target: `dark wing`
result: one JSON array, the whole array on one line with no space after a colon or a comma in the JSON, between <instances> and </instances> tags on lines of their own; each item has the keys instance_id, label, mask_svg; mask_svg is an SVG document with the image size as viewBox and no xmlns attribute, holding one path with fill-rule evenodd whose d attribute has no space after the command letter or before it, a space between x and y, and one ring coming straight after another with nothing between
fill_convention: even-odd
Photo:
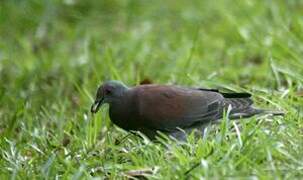
<instances>
[{"instance_id":1,"label":"dark wing","mask_svg":"<svg viewBox=\"0 0 303 180\"><path fill-rule=\"evenodd\" d=\"M250 98L251 96L251 94L242 92L240 93L235 93L233 92L229 93L225 93L221 92L217 89L200 88L199 88L196 89L203 91L208 91L220 93L224 98Z\"/></svg>"},{"instance_id":2,"label":"dark wing","mask_svg":"<svg viewBox=\"0 0 303 180\"><path fill-rule=\"evenodd\" d=\"M137 102L141 124L150 128L162 130L167 130L174 129L177 127L183 128L192 126L196 124L205 123L210 121L219 119L221 117L223 110L224 97L220 94L216 92L210 91L203 91L194 89L190 89L173 86L168 86L148 85L138 89L138 93Z\"/></svg>"}]
</instances>

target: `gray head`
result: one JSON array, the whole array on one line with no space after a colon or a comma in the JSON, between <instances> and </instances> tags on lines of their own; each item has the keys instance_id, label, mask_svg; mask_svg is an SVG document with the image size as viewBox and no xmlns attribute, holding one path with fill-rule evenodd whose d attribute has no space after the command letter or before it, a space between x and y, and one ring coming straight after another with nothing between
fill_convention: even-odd
<instances>
[{"instance_id":1,"label":"gray head","mask_svg":"<svg viewBox=\"0 0 303 180\"><path fill-rule=\"evenodd\" d=\"M108 103L110 104L116 100L118 100L128 88L127 86L122 83L123 82L111 80L104 83L100 86L99 87L97 91L95 101L94 103L91 107L91 112L94 113L98 112L99 109L103 104Z\"/></svg>"}]
</instances>

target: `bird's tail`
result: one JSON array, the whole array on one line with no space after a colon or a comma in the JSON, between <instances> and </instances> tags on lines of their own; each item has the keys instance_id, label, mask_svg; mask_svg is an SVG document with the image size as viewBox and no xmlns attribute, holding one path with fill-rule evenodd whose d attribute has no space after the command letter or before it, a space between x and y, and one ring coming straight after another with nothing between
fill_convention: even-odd
<instances>
[{"instance_id":1,"label":"bird's tail","mask_svg":"<svg viewBox=\"0 0 303 180\"><path fill-rule=\"evenodd\" d=\"M250 97L235 97L237 98L232 97L230 98L225 98L224 103L224 107L227 109L230 105L231 107L231 109L229 113L229 118L234 119L242 118L246 118L259 114L261 115L266 114L275 116L280 115L278 116L283 116L285 113L281 111L276 111L261 109L255 108L252 106L253 102L251 98L250 100Z\"/></svg>"},{"instance_id":2,"label":"bird's tail","mask_svg":"<svg viewBox=\"0 0 303 180\"><path fill-rule=\"evenodd\" d=\"M285 114L285 112L276 110L261 109L257 109L261 112L259 114L269 115L276 116L284 116Z\"/></svg>"}]
</instances>

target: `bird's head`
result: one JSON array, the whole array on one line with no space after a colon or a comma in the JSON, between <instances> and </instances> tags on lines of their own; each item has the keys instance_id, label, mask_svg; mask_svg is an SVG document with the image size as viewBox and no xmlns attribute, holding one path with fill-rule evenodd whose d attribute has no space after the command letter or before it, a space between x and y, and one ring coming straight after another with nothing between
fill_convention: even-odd
<instances>
[{"instance_id":1,"label":"bird's head","mask_svg":"<svg viewBox=\"0 0 303 180\"><path fill-rule=\"evenodd\" d=\"M92 106L91 107L91 112L93 113L97 113L99 109L103 104L108 103L110 104L116 100L118 100L128 88L128 87L121 82L119 81L115 81L111 80L104 83L98 88L96 95L95 100Z\"/></svg>"}]
</instances>

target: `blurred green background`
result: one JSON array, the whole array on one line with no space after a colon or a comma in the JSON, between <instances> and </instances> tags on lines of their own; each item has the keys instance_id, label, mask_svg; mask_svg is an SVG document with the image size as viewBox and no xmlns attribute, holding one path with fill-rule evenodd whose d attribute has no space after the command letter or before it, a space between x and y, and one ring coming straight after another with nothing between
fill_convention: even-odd
<instances>
[{"instance_id":1,"label":"blurred green background","mask_svg":"<svg viewBox=\"0 0 303 180\"><path fill-rule=\"evenodd\" d=\"M303 122L302 118L303 46L303 0L256 0L221 0L217 1L205 0L156 1L138 0L91 0L87 1L73 0L1 0L0 5L0 142L0 173L3 178L23 179L24 177L47 178L86 178L97 177L114 179L127 177L128 170L153 167L150 178L185 178L184 171L202 159L203 163L193 171L190 177L196 178L203 177L207 178L232 177L287 178L302 177L303 160L302 137ZM95 117L91 117L89 111L97 86L105 80L118 79L129 85L138 84L143 78L149 78L158 83L217 88L238 91L245 91L253 93L258 106L287 111L287 116L268 124L265 118L262 128L258 127L259 121L254 118L250 121L243 122L240 137L249 139L246 145L241 144L231 126L225 134L217 133L221 127L214 127L209 136L198 142L189 142L182 146L175 142L170 142L171 149L133 137L123 144L115 145L114 140L126 133L111 125L105 109ZM208 150L217 149L212 156L203 159Z\"/></svg>"}]
</instances>

